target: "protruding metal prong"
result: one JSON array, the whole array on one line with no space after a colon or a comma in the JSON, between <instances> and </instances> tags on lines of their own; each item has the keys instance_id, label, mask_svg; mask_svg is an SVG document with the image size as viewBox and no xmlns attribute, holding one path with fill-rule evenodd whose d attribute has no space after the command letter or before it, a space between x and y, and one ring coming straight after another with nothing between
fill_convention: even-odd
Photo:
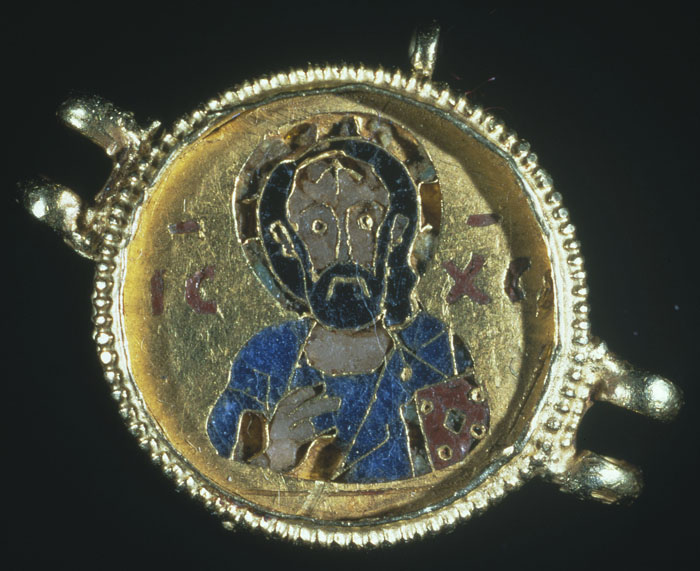
<instances>
[{"instance_id":1,"label":"protruding metal prong","mask_svg":"<svg viewBox=\"0 0 700 571\"><path fill-rule=\"evenodd\" d=\"M560 479L561 490L573 494L582 499L594 499L607 504L612 504L628 502L639 496L643 486L641 471L636 467L624 461L607 457L588 451L583 451L572 458L567 471Z\"/></svg>"},{"instance_id":2,"label":"protruding metal prong","mask_svg":"<svg viewBox=\"0 0 700 571\"><path fill-rule=\"evenodd\" d=\"M597 375L599 379L592 395L595 400L609 402L616 405L661 421L670 421L674 419L683 404L682 391L670 381L662 377L635 369L628 363L608 351L604 344L600 344L604 353L597 366Z\"/></svg>"},{"instance_id":3,"label":"protruding metal prong","mask_svg":"<svg viewBox=\"0 0 700 571\"><path fill-rule=\"evenodd\" d=\"M112 103L98 96L71 98L60 106L58 114L62 121L85 136L104 149L109 156L114 156L122 150L138 145L145 134L136 122L132 113L118 109Z\"/></svg>"},{"instance_id":4,"label":"protruding metal prong","mask_svg":"<svg viewBox=\"0 0 700 571\"><path fill-rule=\"evenodd\" d=\"M424 79L431 79L436 63L439 34L440 30L439 25L435 22L432 23L419 27L414 32L409 48L409 52L411 67L413 74Z\"/></svg>"},{"instance_id":5,"label":"protruding metal prong","mask_svg":"<svg viewBox=\"0 0 700 571\"><path fill-rule=\"evenodd\" d=\"M592 389L591 400L605 401L661 421L670 421L675 417L683 403L681 390L667 379L638 370L609 351L605 343L598 341L590 353L591 360L585 374ZM550 477L560 484L562 490L584 499L596 499L605 503L619 503L633 500L640 494L642 487L642 476L638 468L624 461L607 457L588 451L583 451L571 456L550 473ZM589 400L587 406L592 404Z\"/></svg>"},{"instance_id":6,"label":"protruding metal prong","mask_svg":"<svg viewBox=\"0 0 700 571\"><path fill-rule=\"evenodd\" d=\"M61 234L66 242L80 254L91 259L96 259L106 221L107 203L119 187L116 183L124 169L137 155L142 145L153 137L160 125L157 120L144 130L137 124L132 113L118 109L111 103L97 96L68 99L58 110L59 117L69 126L87 137L102 148L113 160L113 169L109 179L90 207L84 205L78 196L67 187L45 179L37 179L21 184L25 205L29 212Z\"/></svg>"},{"instance_id":7,"label":"protruding metal prong","mask_svg":"<svg viewBox=\"0 0 700 571\"><path fill-rule=\"evenodd\" d=\"M45 179L36 179L20 185L24 198L24 204L28 211L39 220L45 223L62 235L65 241L76 251L83 256L94 259L94 242L88 230L90 221L94 214L91 210L84 207L80 198L71 190L64 186Z\"/></svg>"}]
</instances>

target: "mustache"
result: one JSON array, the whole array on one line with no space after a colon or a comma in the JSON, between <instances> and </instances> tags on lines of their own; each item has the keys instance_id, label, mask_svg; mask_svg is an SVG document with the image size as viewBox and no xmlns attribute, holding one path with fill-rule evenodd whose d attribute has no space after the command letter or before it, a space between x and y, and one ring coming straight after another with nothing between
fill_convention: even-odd
<instances>
[{"instance_id":1,"label":"mustache","mask_svg":"<svg viewBox=\"0 0 700 571\"><path fill-rule=\"evenodd\" d=\"M383 295L385 288L384 271L379 271L377 275L354 264L342 263L329 268L323 272L317 281L312 283L307 294L307 299L315 317L322 323L342 328L355 328L371 323L381 312Z\"/></svg>"},{"instance_id":2,"label":"mustache","mask_svg":"<svg viewBox=\"0 0 700 571\"><path fill-rule=\"evenodd\" d=\"M355 276L351 277L341 276L336 275L332 277L325 296L327 302L330 300L334 294L336 285L345 284L356 285L362 292L365 297L370 297L370 292L366 281L363 277Z\"/></svg>"},{"instance_id":3,"label":"mustache","mask_svg":"<svg viewBox=\"0 0 700 571\"><path fill-rule=\"evenodd\" d=\"M375 289L380 286L384 280L384 270L381 266L375 270L366 268L358 264L350 263L337 263L325 269L311 284L311 290L318 292L324 292L324 296L330 298L337 287L348 286L354 286L362 292L366 297L370 297Z\"/></svg>"}]
</instances>

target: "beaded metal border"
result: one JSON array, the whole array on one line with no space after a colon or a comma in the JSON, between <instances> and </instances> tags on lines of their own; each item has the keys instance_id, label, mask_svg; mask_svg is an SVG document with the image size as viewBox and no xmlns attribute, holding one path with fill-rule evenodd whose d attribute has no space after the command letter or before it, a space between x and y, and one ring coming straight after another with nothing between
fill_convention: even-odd
<instances>
[{"instance_id":1,"label":"beaded metal border","mask_svg":"<svg viewBox=\"0 0 700 571\"><path fill-rule=\"evenodd\" d=\"M553 190L551 178L540 166L528 143L506 129L503 122L450 89L399 72L348 65L324 65L267 76L224 93L183 118L155 142L148 136L134 152L133 157L111 177L115 195L108 212L107 222L98 256L93 303L94 335L105 376L130 431L137 437L139 443L175 482L223 518L225 527L231 529L241 522L288 540L332 546L377 546L420 537L474 516L534 475L542 475L556 480L565 473L567 462L575 453L573 438L587 405L594 379L589 364L605 355L605 345L590 346L587 294L583 261L567 209L562 206L561 195ZM354 85L368 87L408 98L445 113L452 122L477 134L510 163L523 182L530 204L544 232L553 268L557 310L558 352L553 356L544 391L518 451L512 446L503 453L511 456L501 467L464 496L438 508L404 516L393 522L339 525L323 521L311 525L288 516L259 513L252 507L236 501L192 468L167 441L148 412L137 387L128 370L128 355L121 325L120 310L124 260L119 256L128 240L143 197L169 162L179 151L215 121L231 113L236 107L261 103L270 95Z\"/></svg>"}]
</instances>

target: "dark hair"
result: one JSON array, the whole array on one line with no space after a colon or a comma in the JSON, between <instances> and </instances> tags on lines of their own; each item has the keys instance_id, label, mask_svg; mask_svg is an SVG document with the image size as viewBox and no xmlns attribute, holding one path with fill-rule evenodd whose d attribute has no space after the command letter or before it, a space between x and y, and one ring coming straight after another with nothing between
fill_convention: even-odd
<instances>
[{"instance_id":1,"label":"dark hair","mask_svg":"<svg viewBox=\"0 0 700 571\"><path fill-rule=\"evenodd\" d=\"M286 205L291 189L295 173L299 165L315 155L335 151L370 165L389 191L390 202L388 211L377 238L377 271L384 280L384 260L388 268L384 296L385 324L389 326L401 324L409 317L411 310L411 293L418 278L410 264L409 255L416 231L418 216L418 204L416 188L408 172L402 163L379 146L364 140L352 139L333 139L316 146L294 161L282 162L271 172L262 190L259 203L258 216L263 243L271 264L271 270L278 281L303 307L308 307L306 280L310 274L311 265L305 246L287 219ZM297 257L290 257L283 253L282 246L272 233L275 224L281 224L286 230L292 241ZM391 245L391 230L398 215L404 218L402 240ZM339 327L344 327L343 323L334 323Z\"/></svg>"}]
</instances>

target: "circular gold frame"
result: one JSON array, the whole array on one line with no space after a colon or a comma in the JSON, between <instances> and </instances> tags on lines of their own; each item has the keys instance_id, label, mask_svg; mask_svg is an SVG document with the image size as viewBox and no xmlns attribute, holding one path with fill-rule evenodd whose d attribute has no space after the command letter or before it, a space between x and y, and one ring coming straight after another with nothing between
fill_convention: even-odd
<instances>
[{"instance_id":1,"label":"circular gold frame","mask_svg":"<svg viewBox=\"0 0 700 571\"><path fill-rule=\"evenodd\" d=\"M228 528L242 522L287 539L330 545L377 545L415 538L453 524L479 512L535 474L545 474L554 478L565 473L575 452L574 435L597 377L591 374L587 364L605 357L605 346L594 346L590 343L586 285L580 249L559 194L553 191L550 176L539 166L527 143L505 128L503 123L457 94L426 79L360 66L318 66L265 77L227 92L177 122L171 131L152 144L142 143L134 160L115 180L117 191L107 211L103 243L97 257L97 273L93 298L96 340L99 356L123 417L141 444L166 473L223 518ZM224 491L193 468L169 442L147 408L129 368L130 358L123 328L123 282L125 274L124 245L130 241L142 199L166 166L184 149L212 125L238 107L259 104L272 98L313 90L333 89L342 86L353 86L378 93L387 93L426 106L458 127L472 132L482 143L504 158L519 178L532 211L542 230L551 263L556 312L556 341L542 391L519 441L501 452L501 458L464 494L438 505L394 518L364 522L344 522L314 521L260 510Z\"/></svg>"}]
</instances>

